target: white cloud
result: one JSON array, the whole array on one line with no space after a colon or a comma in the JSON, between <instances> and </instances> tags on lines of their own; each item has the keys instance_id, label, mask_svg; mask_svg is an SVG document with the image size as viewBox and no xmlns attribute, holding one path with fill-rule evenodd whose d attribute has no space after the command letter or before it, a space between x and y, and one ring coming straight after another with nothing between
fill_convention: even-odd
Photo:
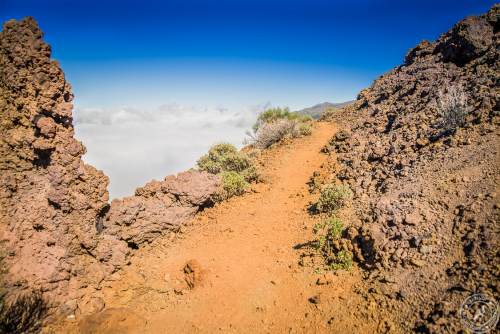
<instances>
[{"instance_id":1,"label":"white cloud","mask_svg":"<svg viewBox=\"0 0 500 334\"><path fill-rule=\"evenodd\" d=\"M132 195L135 189L153 179L162 179L167 175L179 172L194 166L197 159L208 150L210 146L218 142L229 142L241 147L246 130L250 129L259 113L269 107L270 103L249 106L235 111L219 105L214 107L200 106L186 106L173 103L159 106L150 110L141 110L133 107L113 108L76 108L74 112L76 136L88 147L84 160L105 172L110 178L110 198Z\"/></svg>"}]
</instances>

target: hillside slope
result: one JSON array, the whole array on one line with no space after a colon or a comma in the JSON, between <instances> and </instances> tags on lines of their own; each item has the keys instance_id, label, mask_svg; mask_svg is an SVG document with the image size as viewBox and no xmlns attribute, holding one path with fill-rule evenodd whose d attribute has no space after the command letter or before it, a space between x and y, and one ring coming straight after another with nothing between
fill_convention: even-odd
<instances>
[{"instance_id":1,"label":"hillside slope","mask_svg":"<svg viewBox=\"0 0 500 334\"><path fill-rule=\"evenodd\" d=\"M500 177L500 100L499 23L500 8L497 4L485 15L464 19L433 43L424 41L408 52L404 63L375 81L372 86L361 92L355 104L332 118L343 131L332 138L327 150L338 154L339 171L335 176L355 191L354 212L351 223L358 231L350 238L360 249L358 260L366 270L366 276L376 293L370 296L382 307L397 310L398 321L410 331L455 333L464 329L461 305L471 295L479 293L494 301L499 292L500 273L498 268L500 231L499 193Z\"/></svg>"}]
</instances>

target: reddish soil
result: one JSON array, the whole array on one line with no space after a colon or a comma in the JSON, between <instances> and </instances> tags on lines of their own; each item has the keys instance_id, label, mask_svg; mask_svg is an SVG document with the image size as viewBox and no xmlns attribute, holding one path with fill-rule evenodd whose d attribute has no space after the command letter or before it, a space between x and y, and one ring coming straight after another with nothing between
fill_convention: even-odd
<instances>
[{"instance_id":1,"label":"reddish soil","mask_svg":"<svg viewBox=\"0 0 500 334\"><path fill-rule=\"evenodd\" d=\"M69 319L58 332L113 333L119 328L125 333L197 332L210 333L217 331L240 333L250 332L289 333L316 332L343 333L350 331L372 333L380 323L369 309L357 314L351 314L362 298L352 291L362 280L358 271L321 274L313 266L299 266L299 252L293 247L312 239L311 229L318 218L308 214L308 208L315 197L308 192L307 183L313 172L321 168L328 157L319 152L331 137L335 127L330 123L318 123L312 136L276 147L264 153L260 159L265 166L265 182L255 185L251 192L206 210L187 226L183 233L160 239L139 251L117 279L101 290L107 311L92 316L74 320Z\"/></svg>"}]
</instances>

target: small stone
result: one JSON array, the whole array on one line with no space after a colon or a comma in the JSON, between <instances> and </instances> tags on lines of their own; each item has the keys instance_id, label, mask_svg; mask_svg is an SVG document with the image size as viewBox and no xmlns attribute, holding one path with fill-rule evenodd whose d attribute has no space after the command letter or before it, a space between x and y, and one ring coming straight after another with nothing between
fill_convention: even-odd
<instances>
[{"instance_id":1,"label":"small stone","mask_svg":"<svg viewBox=\"0 0 500 334\"><path fill-rule=\"evenodd\" d=\"M433 248L432 246L428 245L422 245L420 248L420 253L424 254L428 254L432 252Z\"/></svg>"},{"instance_id":2,"label":"small stone","mask_svg":"<svg viewBox=\"0 0 500 334\"><path fill-rule=\"evenodd\" d=\"M318 295L313 296L308 299L310 303L314 304L318 304L322 301L321 300L319 293Z\"/></svg>"},{"instance_id":3,"label":"small stone","mask_svg":"<svg viewBox=\"0 0 500 334\"><path fill-rule=\"evenodd\" d=\"M420 222L421 218L419 213L415 212L406 215L403 222L404 224L414 226L418 224Z\"/></svg>"},{"instance_id":4,"label":"small stone","mask_svg":"<svg viewBox=\"0 0 500 334\"><path fill-rule=\"evenodd\" d=\"M56 124L52 118L46 117L42 117L36 122L36 126L40 131L40 133L46 136L51 138L55 136L56 130Z\"/></svg>"},{"instance_id":5,"label":"small stone","mask_svg":"<svg viewBox=\"0 0 500 334\"><path fill-rule=\"evenodd\" d=\"M396 282L394 278L390 276L384 276L381 280L381 282L386 283L394 283Z\"/></svg>"},{"instance_id":6,"label":"small stone","mask_svg":"<svg viewBox=\"0 0 500 334\"><path fill-rule=\"evenodd\" d=\"M69 300L67 301L61 306L60 311L62 314L70 316L73 315L74 317L75 310L76 312L78 306L76 298L72 300Z\"/></svg>"},{"instance_id":7,"label":"small stone","mask_svg":"<svg viewBox=\"0 0 500 334\"><path fill-rule=\"evenodd\" d=\"M319 285L326 285L331 283L331 279L327 278L327 276L325 275L323 275L317 279L316 284Z\"/></svg>"},{"instance_id":8,"label":"small stone","mask_svg":"<svg viewBox=\"0 0 500 334\"><path fill-rule=\"evenodd\" d=\"M426 264L425 263L424 261L413 258L410 261L411 264L417 267L422 267Z\"/></svg>"},{"instance_id":9,"label":"small stone","mask_svg":"<svg viewBox=\"0 0 500 334\"><path fill-rule=\"evenodd\" d=\"M416 236L415 236L411 238L409 242L411 247L417 248L415 247L417 247L421 244L422 240L420 237Z\"/></svg>"}]
</instances>

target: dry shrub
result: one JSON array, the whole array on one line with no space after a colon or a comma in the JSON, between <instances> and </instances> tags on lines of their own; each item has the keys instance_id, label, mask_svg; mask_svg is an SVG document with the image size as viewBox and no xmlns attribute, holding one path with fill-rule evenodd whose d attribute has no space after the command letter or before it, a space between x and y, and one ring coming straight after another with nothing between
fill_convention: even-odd
<instances>
[{"instance_id":1,"label":"dry shrub","mask_svg":"<svg viewBox=\"0 0 500 334\"><path fill-rule=\"evenodd\" d=\"M467 95L461 85L447 86L446 89L439 92L437 102L441 117L440 126L446 134L454 133L459 127L463 127L466 123L466 117L468 113Z\"/></svg>"},{"instance_id":2,"label":"dry shrub","mask_svg":"<svg viewBox=\"0 0 500 334\"><path fill-rule=\"evenodd\" d=\"M0 296L0 333L35 333L40 329L41 322L47 311L47 302L42 298L42 294L38 291L21 294L11 301L7 301L4 296Z\"/></svg>"},{"instance_id":3,"label":"dry shrub","mask_svg":"<svg viewBox=\"0 0 500 334\"><path fill-rule=\"evenodd\" d=\"M286 138L292 138L309 135L312 133L312 118L307 115L302 115L294 112L290 112L288 108L272 108L260 114L253 128L253 133L247 132L248 137L245 141L245 144L250 144L259 149L265 149L278 142Z\"/></svg>"},{"instance_id":4,"label":"dry shrub","mask_svg":"<svg viewBox=\"0 0 500 334\"><path fill-rule=\"evenodd\" d=\"M265 149L278 142L286 138L298 137L300 134L297 122L293 120L283 119L279 119L268 123L264 123L258 128L254 134L248 134L250 139L245 142L251 144L255 147L261 149Z\"/></svg>"}]
</instances>

